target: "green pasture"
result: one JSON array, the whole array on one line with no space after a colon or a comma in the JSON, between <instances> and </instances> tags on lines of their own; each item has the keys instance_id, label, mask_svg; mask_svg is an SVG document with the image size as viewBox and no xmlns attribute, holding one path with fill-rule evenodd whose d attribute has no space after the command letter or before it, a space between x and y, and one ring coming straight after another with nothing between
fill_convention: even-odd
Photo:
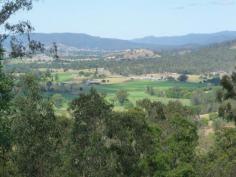
<instances>
[{"instance_id":1,"label":"green pasture","mask_svg":"<svg viewBox=\"0 0 236 177\"><path fill-rule=\"evenodd\" d=\"M55 76L56 74L58 77L58 82L64 82L71 81L76 77L76 73L64 72L60 72L62 73L56 73L52 74Z\"/></svg>"},{"instance_id":2,"label":"green pasture","mask_svg":"<svg viewBox=\"0 0 236 177\"><path fill-rule=\"evenodd\" d=\"M153 87L154 89L163 90L175 87L190 89L194 89L201 88L205 86L205 84L197 83L184 82L172 81L159 81L141 80L136 80L132 81L129 81L117 84L101 85L94 86L98 91L109 94L109 93L113 93L121 89L123 89L129 92L135 92L145 91L146 87L149 86Z\"/></svg>"},{"instance_id":3,"label":"green pasture","mask_svg":"<svg viewBox=\"0 0 236 177\"><path fill-rule=\"evenodd\" d=\"M98 85L92 86L99 92L105 94L108 100L115 100L116 98L116 92L121 89L125 90L129 93L128 99L131 104L135 105L137 100L141 100L145 98L147 98L153 101L159 101L164 103L168 103L170 101L177 101L177 100L181 102L185 105L189 105L191 104L189 99L176 99L168 98L164 97L152 96L147 93L146 92L146 87L149 86L153 87L154 89L163 90L176 87L188 89L196 89L200 88L205 87L205 84L195 83L187 83L189 82L184 83L175 81L156 81L138 80L134 80L132 81L128 81L123 83L115 84L102 85ZM87 92L91 87L85 86L84 87L84 88ZM114 102L114 103L116 107L120 107L119 103Z\"/></svg>"},{"instance_id":4,"label":"green pasture","mask_svg":"<svg viewBox=\"0 0 236 177\"><path fill-rule=\"evenodd\" d=\"M83 93L89 92L89 91L92 87L98 91L98 92L103 94L105 95L107 100L114 105L114 109L118 111L121 111L133 106L135 106L137 101L147 98L153 101L159 101L163 103L167 103L170 101L180 101L182 104L187 105L191 105L191 103L190 99L182 99L184 98L179 99L160 97L156 95L151 95L145 92L148 85L159 91L168 89L176 87L188 89L193 90L205 87L207 86L205 84L197 83L170 81L158 81L136 80L131 80L133 81L129 81L117 84L106 84L89 86L85 84L80 85L83 89ZM120 105L120 104L117 100L116 95L117 91L121 89L126 90L128 93L128 100L124 105ZM79 96L79 91L77 95L68 93L64 94L63 95L67 103L59 110L64 113L65 113L68 107L68 103L72 101L75 98ZM59 78L64 81L69 80L70 80L72 75L70 74L64 73L59 75Z\"/></svg>"}]
</instances>

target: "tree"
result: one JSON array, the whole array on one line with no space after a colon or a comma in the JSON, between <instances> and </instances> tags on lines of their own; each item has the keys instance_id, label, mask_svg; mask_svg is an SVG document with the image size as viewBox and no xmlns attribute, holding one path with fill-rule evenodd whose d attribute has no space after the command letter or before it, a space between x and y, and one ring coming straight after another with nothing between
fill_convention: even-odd
<instances>
[{"instance_id":1,"label":"tree","mask_svg":"<svg viewBox=\"0 0 236 177\"><path fill-rule=\"evenodd\" d=\"M11 125L11 121L9 117L9 107L12 96L11 92L13 88L13 81L9 76L4 73L2 65L2 61L4 58L4 50L2 45L3 41L7 38L10 33L12 38L10 43L12 48L11 55L13 57L21 57L25 54L24 52L25 48L22 43L21 43L16 39L15 35L19 34L23 34L25 31L24 24L27 24L24 22L20 22L19 24L11 25L7 22L13 14L20 10L30 10L32 7L32 0L10 0L8 1L0 1L1 6L0 13L0 26L5 29L6 33L0 35L0 155L0 162L2 169L0 169L0 175L5 177L9 175L9 170L7 170L7 165L9 165L10 159L10 153L12 150L12 144L13 146L12 138Z\"/></svg>"},{"instance_id":2,"label":"tree","mask_svg":"<svg viewBox=\"0 0 236 177\"><path fill-rule=\"evenodd\" d=\"M147 160L146 163L149 170L147 171L152 171L152 176L160 177L164 176L173 177L183 177L181 176L191 177L195 176L195 165L193 159L196 157L195 150L198 141L197 128L193 122L187 117L193 116L192 110L178 102L169 102L166 106L158 102L152 102L146 98L145 100L138 102L138 106L139 106L145 110L147 118L152 126L159 126L159 141L157 148L152 153Z\"/></svg>"},{"instance_id":3,"label":"tree","mask_svg":"<svg viewBox=\"0 0 236 177\"><path fill-rule=\"evenodd\" d=\"M146 113L148 118L149 119L154 122L166 119L165 110L165 105L160 102L152 102L148 99L143 99L145 100L141 100L137 102L137 105L145 110Z\"/></svg>"},{"instance_id":4,"label":"tree","mask_svg":"<svg viewBox=\"0 0 236 177\"><path fill-rule=\"evenodd\" d=\"M153 87L151 86L147 86L146 88L146 92L150 95L152 96L155 95L155 91Z\"/></svg>"},{"instance_id":5,"label":"tree","mask_svg":"<svg viewBox=\"0 0 236 177\"><path fill-rule=\"evenodd\" d=\"M48 81L46 82L47 90L47 91L51 91L52 89L53 84L52 81Z\"/></svg>"},{"instance_id":6,"label":"tree","mask_svg":"<svg viewBox=\"0 0 236 177\"><path fill-rule=\"evenodd\" d=\"M120 104L123 105L127 99L128 97L128 92L125 90L119 90L118 92L117 90L116 96Z\"/></svg>"},{"instance_id":7,"label":"tree","mask_svg":"<svg viewBox=\"0 0 236 177\"><path fill-rule=\"evenodd\" d=\"M5 118L7 117L2 117L2 114L0 117L0 167L1 165L0 172L0 176L2 176L6 177L9 175L9 171L7 165L10 161L10 154L12 146L12 140L11 125L9 119Z\"/></svg>"},{"instance_id":8,"label":"tree","mask_svg":"<svg viewBox=\"0 0 236 177\"><path fill-rule=\"evenodd\" d=\"M2 70L2 66L0 64L0 163L2 168L0 170L0 176L4 176L7 177L8 175L7 165L10 161L10 154L12 146L12 141L11 124L10 120L8 115L9 115L10 102L12 98L12 94L13 82L10 77L5 74Z\"/></svg>"},{"instance_id":9,"label":"tree","mask_svg":"<svg viewBox=\"0 0 236 177\"><path fill-rule=\"evenodd\" d=\"M55 80L57 82L59 82L59 76L56 72L55 77L54 81Z\"/></svg>"},{"instance_id":10,"label":"tree","mask_svg":"<svg viewBox=\"0 0 236 177\"><path fill-rule=\"evenodd\" d=\"M215 177L234 177L235 175L236 163L236 129L234 128L224 128L219 131L216 132L216 140L215 145L211 151L205 156L199 159L199 162L197 168L202 170L197 171L199 176L210 177L214 176Z\"/></svg>"},{"instance_id":11,"label":"tree","mask_svg":"<svg viewBox=\"0 0 236 177\"><path fill-rule=\"evenodd\" d=\"M222 127L216 131L215 145L208 154L199 158L197 164L197 168L203 170L198 171L198 176L211 177L211 176L218 177L224 176L225 177L231 177L235 176L236 162L235 164L236 150L235 152L236 146L236 129L233 127ZM223 88L217 92L217 99L220 105L218 112L218 116L229 121L234 121L236 124L236 112L235 110L236 106L235 102L236 98L236 94L235 90L236 86L236 74L234 71L230 76L228 75L223 76L220 83Z\"/></svg>"},{"instance_id":12,"label":"tree","mask_svg":"<svg viewBox=\"0 0 236 177\"><path fill-rule=\"evenodd\" d=\"M146 120L144 111L137 109L133 109L123 113L112 112L111 107L95 90L91 90L89 94L85 95L80 95L80 97L72 102L71 108L73 113L74 123L72 130L72 140L70 148L71 161L70 159L71 172L67 175L72 176L88 176L99 177L101 176L108 177L112 176L117 177L124 176L122 177L135 176L146 176L151 175L151 170L146 166L146 162L157 146L156 145L159 134L154 134L158 131L157 128L151 128Z\"/></svg>"},{"instance_id":13,"label":"tree","mask_svg":"<svg viewBox=\"0 0 236 177\"><path fill-rule=\"evenodd\" d=\"M109 116L111 112L111 107L96 91L92 89L88 95L82 94L79 98L74 100L71 105L71 110L73 113L74 124L73 125L71 137L71 145L70 149L71 153L70 164L71 168L72 168L70 176L85 176L96 177L105 176L109 170L109 163L107 160L105 144L105 139L104 132L106 127L105 122Z\"/></svg>"},{"instance_id":14,"label":"tree","mask_svg":"<svg viewBox=\"0 0 236 177\"><path fill-rule=\"evenodd\" d=\"M178 77L178 81L182 82L186 82L188 80L188 76L186 74L182 74Z\"/></svg>"},{"instance_id":15,"label":"tree","mask_svg":"<svg viewBox=\"0 0 236 177\"><path fill-rule=\"evenodd\" d=\"M43 50L44 52L44 45L39 42L30 39L30 34L34 29L31 25L29 21L22 21L17 24L13 24L8 23L8 21L13 14L20 10L30 10L32 9L32 5L34 0L16 0L18 1L12 0L8 0L10 1L5 1L1 2L0 19L0 26L4 27L7 32L6 34L2 34L0 37L0 41L1 45L2 43L8 36L11 40L11 57L17 58L18 57L22 57L25 55L29 55L34 54L38 51L42 52ZM24 36L26 33L27 44L25 45L24 46L23 42L18 40L19 36L20 35Z\"/></svg>"},{"instance_id":16,"label":"tree","mask_svg":"<svg viewBox=\"0 0 236 177\"><path fill-rule=\"evenodd\" d=\"M228 75L223 76L220 83L221 83L222 89L221 91L218 91L217 98L218 100L221 104L219 108L219 116L230 121L234 121L236 124L236 106L234 101L236 100L236 74L234 71L231 76L226 76Z\"/></svg>"},{"instance_id":17,"label":"tree","mask_svg":"<svg viewBox=\"0 0 236 177\"><path fill-rule=\"evenodd\" d=\"M167 143L168 149L167 147L168 161L169 159L171 166L170 164L170 169L172 169L167 172L168 176L186 176L193 177L195 173L194 167L193 164L193 160L195 157L195 149L197 145L198 141L197 127L192 123L184 118L179 117L175 117L170 121L172 130L176 130L167 138L168 145ZM179 172L176 174L177 170Z\"/></svg>"},{"instance_id":18,"label":"tree","mask_svg":"<svg viewBox=\"0 0 236 177\"><path fill-rule=\"evenodd\" d=\"M9 32L10 30L11 37L10 35L11 40L10 45L11 43L11 48L12 50L10 55L14 58L21 57L25 56L26 55L30 56L36 54L36 52L44 52L44 45L38 41L32 40L31 39L30 35L33 30L34 32L34 28L31 25L29 21L23 21L19 23L14 25L10 25L9 23L6 23L5 27ZM24 46L22 42L17 39L19 37L15 35L22 35L26 36L27 42L28 42L28 46Z\"/></svg>"},{"instance_id":19,"label":"tree","mask_svg":"<svg viewBox=\"0 0 236 177\"><path fill-rule=\"evenodd\" d=\"M24 55L25 57L25 50L26 50L25 46L14 37L13 37L10 42L11 50L10 57L15 58L20 57L21 59Z\"/></svg>"},{"instance_id":20,"label":"tree","mask_svg":"<svg viewBox=\"0 0 236 177\"><path fill-rule=\"evenodd\" d=\"M205 83L209 83L215 86L219 85L221 80L219 76L217 77L212 77L214 78L204 80Z\"/></svg>"},{"instance_id":21,"label":"tree","mask_svg":"<svg viewBox=\"0 0 236 177\"><path fill-rule=\"evenodd\" d=\"M0 163L2 168L0 170L0 176L4 176L7 177L8 175L7 164L10 160L9 156L12 149L12 141L11 126L10 121L8 116L10 107L10 102L13 97L12 93L13 85L13 81L10 76L4 73L2 63L4 52L4 50L0 47L0 97Z\"/></svg>"},{"instance_id":22,"label":"tree","mask_svg":"<svg viewBox=\"0 0 236 177\"><path fill-rule=\"evenodd\" d=\"M153 152L156 147L157 149L157 141L159 134L154 134L159 130L157 129L154 131L149 125L145 118L145 114L142 110L138 109L132 109L127 112L119 113L114 112L110 118L106 120L107 126L106 130L107 142L107 146L110 157L114 157L109 161L113 162L113 177L115 173L115 176L147 176L151 175L150 169L146 166L146 162L148 158Z\"/></svg>"},{"instance_id":23,"label":"tree","mask_svg":"<svg viewBox=\"0 0 236 177\"><path fill-rule=\"evenodd\" d=\"M50 50L51 56L52 54L53 59L58 60L59 58L58 51L58 47L56 43L57 42L53 42L52 46Z\"/></svg>"},{"instance_id":24,"label":"tree","mask_svg":"<svg viewBox=\"0 0 236 177\"><path fill-rule=\"evenodd\" d=\"M58 108L60 108L64 106L62 105L66 102L64 97L60 94L54 94L52 97L52 102L53 102L55 107Z\"/></svg>"},{"instance_id":25,"label":"tree","mask_svg":"<svg viewBox=\"0 0 236 177\"><path fill-rule=\"evenodd\" d=\"M0 65L0 113L4 112L9 106L10 101L12 97L12 93L11 92L13 88L13 80L6 74L4 72L1 63ZM1 59L0 61L1 62Z\"/></svg>"},{"instance_id":26,"label":"tree","mask_svg":"<svg viewBox=\"0 0 236 177\"><path fill-rule=\"evenodd\" d=\"M59 160L56 158L57 156L58 145L60 141L60 132L58 126L58 121L55 115L52 107L52 103L44 99L40 93L40 89L39 82L35 77L31 75L27 75L22 79L21 84L22 86L17 97L15 101L15 111L12 128L14 135L15 146L16 162L20 175L27 177L48 177L53 175L53 171Z\"/></svg>"}]
</instances>

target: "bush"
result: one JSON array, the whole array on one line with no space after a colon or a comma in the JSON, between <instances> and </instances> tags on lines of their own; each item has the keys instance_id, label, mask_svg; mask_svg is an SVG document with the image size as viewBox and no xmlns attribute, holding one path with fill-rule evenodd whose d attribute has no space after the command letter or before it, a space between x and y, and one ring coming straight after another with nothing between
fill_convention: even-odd
<instances>
[{"instance_id":1,"label":"bush","mask_svg":"<svg viewBox=\"0 0 236 177\"><path fill-rule=\"evenodd\" d=\"M209 123L209 120L205 118L201 119L200 119L197 124L199 128L203 127L207 127Z\"/></svg>"},{"instance_id":2,"label":"bush","mask_svg":"<svg viewBox=\"0 0 236 177\"><path fill-rule=\"evenodd\" d=\"M118 101L122 106L127 99L128 97L128 92L126 90L122 90L122 89L118 91L117 90L116 96Z\"/></svg>"},{"instance_id":3,"label":"bush","mask_svg":"<svg viewBox=\"0 0 236 177\"><path fill-rule=\"evenodd\" d=\"M209 119L213 121L217 119L218 118L218 114L216 113L210 113L209 115Z\"/></svg>"},{"instance_id":4,"label":"bush","mask_svg":"<svg viewBox=\"0 0 236 177\"><path fill-rule=\"evenodd\" d=\"M213 122L213 127L215 131L218 131L222 129L222 127L223 129L226 123L223 119L219 118L217 120L216 118Z\"/></svg>"},{"instance_id":5,"label":"bush","mask_svg":"<svg viewBox=\"0 0 236 177\"><path fill-rule=\"evenodd\" d=\"M188 76L185 74L183 74L178 77L178 81L182 82L186 82L188 80Z\"/></svg>"},{"instance_id":6,"label":"bush","mask_svg":"<svg viewBox=\"0 0 236 177\"><path fill-rule=\"evenodd\" d=\"M153 87L151 86L147 86L146 91L148 94L152 96L155 95L155 91Z\"/></svg>"}]
</instances>

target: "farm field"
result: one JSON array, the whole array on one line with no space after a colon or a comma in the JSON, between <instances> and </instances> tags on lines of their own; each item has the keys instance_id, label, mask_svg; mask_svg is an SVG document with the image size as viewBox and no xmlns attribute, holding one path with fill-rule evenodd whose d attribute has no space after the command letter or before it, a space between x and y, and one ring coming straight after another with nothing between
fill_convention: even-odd
<instances>
[{"instance_id":1,"label":"farm field","mask_svg":"<svg viewBox=\"0 0 236 177\"><path fill-rule=\"evenodd\" d=\"M162 90L166 90L172 88L181 88L194 90L195 89L201 88L205 86L204 84L192 83L184 83L172 81L153 81L139 80L135 80L133 81L129 81L118 84L102 85L95 86L95 89L102 93L106 94L108 99L113 100L116 96L116 92L119 90L126 90L128 93L128 100L129 100L131 104L135 105L138 100L141 100L147 98L153 101L159 101L164 103L168 103L170 101L179 101L185 105L190 105L191 103L189 99L177 99L171 98L161 97L154 95L149 95L146 91L146 86L153 87L154 91L155 89ZM119 104L115 104L115 106L120 107Z\"/></svg>"},{"instance_id":2,"label":"farm field","mask_svg":"<svg viewBox=\"0 0 236 177\"><path fill-rule=\"evenodd\" d=\"M155 90L162 91L164 91L171 88L179 88L189 90L194 90L206 87L206 85L205 84L197 83L183 82L173 81L160 81L140 80L131 80L129 81L125 81L120 83L112 84L93 85L91 86L84 84L79 85L83 88L83 92L87 92L92 88L96 89L99 93L101 93L105 95L107 100L114 105L114 109L120 111L118 110L123 110L132 106L135 106L137 101L147 98L153 101L159 101L165 104L169 102L170 101L180 101L182 104L187 105L191 105L191 100L189 99L181 98L175 99L177 98L168 98L163 96L153 95L148 94L146 91L147 86L151 87ZM123 105L119 105L121 104L117 101L116 94L118 90L123 90L127 91L128 95L128 101ZM74 95L70 94L66 93L68 94L63 94L64 98L69 102L73 99L79 95ZM65 106L63 109L65 110Z\"/></svg>"},{"instance_id":3,"label":"farm field","mask_svg":"<svg viewBox=\"0 0 236 177\"><path fill-rule=\"evenodd\" d=\"M159 89L163 90L175 87L183 88L188 89L194 89L201 88L205 86L205 84L195 83L186 82L170 81L158 81L140 80L132 80L134 81L129 81L118 84L100 85L96 86L95 88L99 91L107 93L112 93L118 90L119 89L124 89L128 91L144 91L147 86L151 86L157 89Z\"/></svg>"},{"instance_id":4,"label":"farm field","mask_svg":"<svg viewBox=\"0 0 236 177\"><path fill-rule=\"evenodd\" d=\"M200 75L187 75L189 79L185 82L177 81L179 74L175 73L156 73L137 75L130 75L126 76L119 74L110 72L110 71L103 68L78 69L50 68L45 68L38 66L38 71L42 73L49 73L49 77L51 77L51 85L52 89L53 90L49 91L51 88L45 88L50 95L59 94L63 96L65 100L66 104L63 104L63 108L60 108L59 112L66 112L69 104L74 98L78 97L79 94L87 92L93 87L100 93L104 94L109 102L113 104L115 110L121 110L128 109L136 105L136 101L142 100L146 98L152 101L159 101L163 103L167 103L170 101L179 101L183 104L189 106L191 105L191 95L193 91L202 88L207 87L207 84L203 84ZM176 88L189 93L188 97L184 96L185 97L179 96L178 98L161 94L161 92L164 92L172 88ZM119 102L116 95L119 90L125 90L128 94L127 100L122 106ZM151 87L158 94L151 94L147 92L147 87ZM97 81L101 84L95 85L88 85L88 81ZM168 75L175 79L175 81L170 81L166 80Z\"/></svg>"}]
</instances>

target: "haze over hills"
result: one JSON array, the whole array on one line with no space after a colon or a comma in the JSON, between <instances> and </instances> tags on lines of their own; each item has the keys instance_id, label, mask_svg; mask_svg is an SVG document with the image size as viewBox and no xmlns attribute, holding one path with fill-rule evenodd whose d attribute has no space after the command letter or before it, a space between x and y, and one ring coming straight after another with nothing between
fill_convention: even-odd
<instances>
[{"instance_id":1,"label":"haze over hills","mask_svg":"<svg viewBox=\"0 0 236 177\"><path fill-rule=\"evenodd\" d=\"M32 33L32 39L39 41L43 43L47 46L50 46L54 41L58 44L63 51L80 50L121 50L143 48L155 50L172 49L177 49L186 48L191 49L202 46L234 40L236 39L236 32L232 31L227 31L223 32L208 34L191 34L182 36L158 37L151 36L138 39L130 40L125 40L110 38L104 38L85 34L75 33ZM5 46L9 46L9 40L7 45Z\"/></svg>"},{"instance_id":2,"label":"haze over hills","mask_svg":"<svg viewBox=\"0 0 236 177\"><path fill-rule=\"evenodd\" d=\"M99 50L122 50L126 49L139 48L144 46L142 44L134 43L130 41L122 40L119 39L105 38L78 33L53 33L49 34L43 33L33 33L32 35L32 39L39 41L40 41L46 45L49 45L55 42L59 44L63 44L64 46L73 47L80 49Z\"/></svg>"},{"instance_id":3,"label":"haze over hills","mask_svg":"<svg viewBox=\"0 0 236 177\"><path fill-rule=\"evenodd\" d=\"M147 44L159 45L166 46L178 46L176 47L183 46L191 45L194 46L194 45L197 46L197 45L202 46L211 44L215 43L219 43L228 41L236 39L236 32L234 31L225 31L221 32L208 34L190 34L182 36L174 36L160 37L150 36L142 38L131 40L136 43Z\"/></svg>"}]
</instances>

